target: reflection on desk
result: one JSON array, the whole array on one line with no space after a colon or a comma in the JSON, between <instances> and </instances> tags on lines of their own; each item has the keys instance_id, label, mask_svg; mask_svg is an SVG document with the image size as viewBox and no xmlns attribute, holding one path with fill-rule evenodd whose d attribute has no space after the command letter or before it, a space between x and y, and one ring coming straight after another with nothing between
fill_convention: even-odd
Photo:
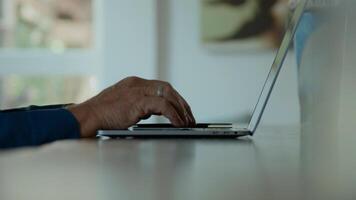
<instances>
[{"instance_id":1,"label":"reflection on desk","mask_svg":"<svg viewBox=\"0 0 356 200\"><path fill-rule=\"evenodd\" d=\"M326 147L306 148L300 140L300 134L297 128L266 127L259 130L255 137L236 140L221 140L217 139L201 140L196 139L144 140L103 140L63 141L38 148L22 149L0 153L0 199L10 200L15 199L37 200L42 199L144 199L150 200L165 199L223 199L232 200L241 199L262 200L283 199L355 199L355 193L353 189L355 185L356 175L348 171L344 171L337 166L355 167L356 161L350 154L348 159L336 160L316 150ZM335 155L342 152L336 151L332 148L327 154ZM326 139L318 141L321 146L327 143ZM301 151L302 147L310 151ZM310 137L309 142L314 138Z\"/></svg>"}]
</instances>

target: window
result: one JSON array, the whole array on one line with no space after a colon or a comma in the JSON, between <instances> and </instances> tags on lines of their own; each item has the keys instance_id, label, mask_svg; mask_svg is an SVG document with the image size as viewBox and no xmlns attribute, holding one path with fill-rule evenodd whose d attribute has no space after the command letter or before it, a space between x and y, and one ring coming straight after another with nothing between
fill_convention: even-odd
<instances>
[{"instance_id":1,"label":"window","mask_svg":"<svg viewBox=\"0 0 356 200\"><path fill-rule=\"evenodd\" d=\"M99 45L100 41L100 28L98 28L98 8L99 0L0 0L0 109L10 108L29 105L41 105L59 103L79 102L95 94L97 86L96 82L100 64L100 50Z\"/></svg>"},{"instance_id":2,"label":"window","mask_svg":"<svg viewBox=\"0 0 356 200\"><path fill-rule=\"evenodd\" d=\"M29 76L9 75L0 79L0 83L1 87L0 90L1 97L0 106L9 108L26 106L30 104L34 105L61 104L62 103L76 103L84 100L95 91L96 81L95 77L67 76Z\"/></svg>"},{"instance_id":3,"label":"window","mask_svg":"<svg viewBox=\"0 0 356 200\"><path fill-rule=\"evenodd\" d=\"M90 48L92 43L93 30L92 27L93 23L92 16L92 0L1 0L2 4L0 8L7 9L6 15L3 19L2 27L0 36L2 41L0 45L6 48L48 48L55 51L59 51L69 48Z\"/></svg>"}]
</instances>

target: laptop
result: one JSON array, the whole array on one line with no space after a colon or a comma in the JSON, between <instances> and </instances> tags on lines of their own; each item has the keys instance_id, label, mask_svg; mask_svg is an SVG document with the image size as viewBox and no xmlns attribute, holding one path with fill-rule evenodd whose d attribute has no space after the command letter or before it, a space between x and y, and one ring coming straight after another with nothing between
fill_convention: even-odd
<instances>
[{"instance_id":1,"label":"laptop","mask_svg":"<svg viewBox=\"0 0 356 200\"><path fill-rule=\"evenodd\" d=\"M281 44L270 70L259 97L248 126L244 127L238 124L222 123L197 124L193 127L188 127L180 128L174 127L170 124L138 124L133 126L126 130L102 130L98 132L98 136L117 137L177 137L226 137L233 138L245 136L253 136L260 122L270 96L285 59L291 43L305 8L308 0L299 0L290 22L288 26Z\"/></svg>"}]
</instances>

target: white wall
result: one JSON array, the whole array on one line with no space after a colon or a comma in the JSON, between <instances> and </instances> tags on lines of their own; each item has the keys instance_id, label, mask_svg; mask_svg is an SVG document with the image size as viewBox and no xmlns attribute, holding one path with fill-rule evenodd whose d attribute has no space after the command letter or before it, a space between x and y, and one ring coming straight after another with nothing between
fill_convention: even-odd
<instances>
[{"instance_id":1,"label":"white wall","mask_svg":"<svg viewBox=\"0 0 356 200\"><path fill-rule=\"evenodd\" d=\"M195 112L198 118L204 121L223 120L232 122L249 116L255 105L258 96L274 57L275 52L255 53L233 53L227 55L209 52L201 45L199 35L199 0L170 0L168 7L170 11L169 15L164 17L171 19L167 26L169 35L169 52L167 56L169 57L167 79L172 82L189 101ZM278 83L270 104L265 119L265 123L277 123L292 124L297 123L299 118L298 109L296 78L296 69L293 58L289 58L287 61Z\"/></svg>"},{"instance_id":2,"label":"white wall","mask_svg":"<svg viewBox=\"0 0 356 200\"><path fill-rule=\"evenodd\" d=\"M236 121L247 120L256 102L261 88L266 77L274 56L274 52L217 54L208 51L201 46L199 36L199 0L155 0L144 1L136 0L125 1L121 0L106 0L104 4L105 35L104 52L104 67L103 86L106 86L128 75L138 75L148 78L158 77L171 82L177 89L190 103L198 121ZM264 122L268 124L296 124L299 120L299 109L298 105L295 62L293 56L289 56L279 79L264 117Z\"/></svg>"},{"instance_id":3,"label":"white wall","mask_svg":"<svg viewBox=\"0 0 356 200\"><path fill-rule=\"evenodd\" d=\"M139 0L102 0L103 6L103 25L104 29L103 56L103 70L102 87L110 85L127 76L134 75L149 78L156 78L156 52L156 27L155 0L147 0L143 1Z\"/></svg>"}]
</instances>

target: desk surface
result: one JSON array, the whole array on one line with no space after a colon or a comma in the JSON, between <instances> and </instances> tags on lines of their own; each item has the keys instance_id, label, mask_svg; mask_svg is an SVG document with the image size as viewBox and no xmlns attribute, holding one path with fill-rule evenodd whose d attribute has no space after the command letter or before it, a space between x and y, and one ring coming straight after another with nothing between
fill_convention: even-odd
<instances>
[{"instance_id":1,"label":"desk surface","mask_svg":"<svg viewBox=\"0 0 356 200\"><path fill-rule=\"evenodd\" d=\"M299 129L274 127L261 129L255 137L236 140L220 140L216 139L202 140L195 139L159 140L98 140L64 141L55 143L38 148L17 150L0 153L0 199L8 200L17 199L35 200L44 199L143 199L147 200L188 199L222 199L226 200L247 199L255 200L284 199L320 199L334 195L343 199L355 199L353 189L356 185L349 185L350 190L339 187L343 180L335 182L334 178L339 176L338 171L333 171L334 160L329 158L316 161L305 156L301 150L301 139ZM315 169L320 167L319 163L323 164L322 173ZM352 179L344 179L354 181L355 177L351 172Z\"/></svg>"}]
</instances>

